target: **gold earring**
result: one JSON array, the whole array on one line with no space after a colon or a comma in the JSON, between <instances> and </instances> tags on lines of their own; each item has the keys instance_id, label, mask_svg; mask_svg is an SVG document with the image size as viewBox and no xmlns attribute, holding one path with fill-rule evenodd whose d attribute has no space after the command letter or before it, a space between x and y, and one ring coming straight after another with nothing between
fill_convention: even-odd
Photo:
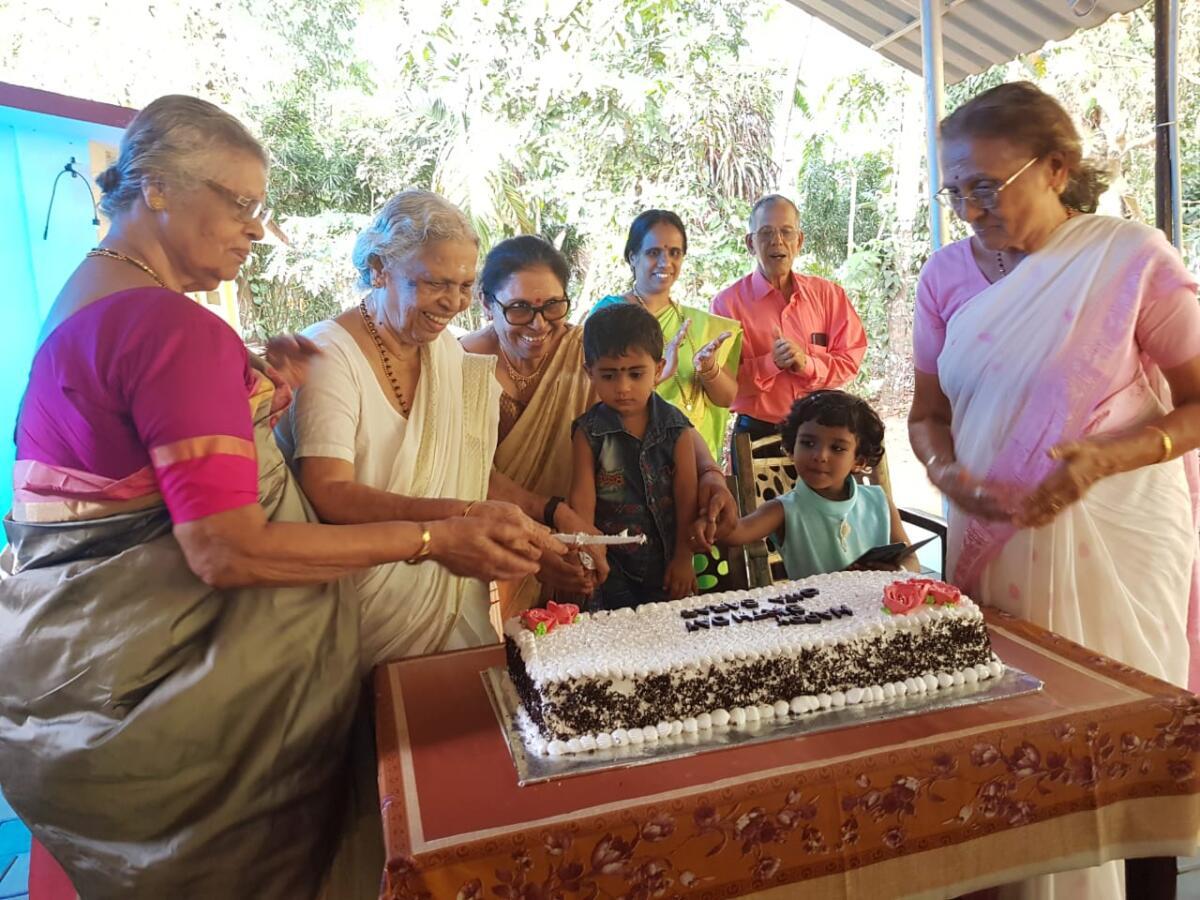
<instances>
[{"instance_id":1,"label":"gold earring","mask_svg":"<svg viewBox=\"0 0 1200 900\"><path fill-rule=\"evenodd\" d=\"M159 198L152 198L149 203L150 208L155 211L160 211L165 209L165 203Z\"/></svg>"}]
</instances>

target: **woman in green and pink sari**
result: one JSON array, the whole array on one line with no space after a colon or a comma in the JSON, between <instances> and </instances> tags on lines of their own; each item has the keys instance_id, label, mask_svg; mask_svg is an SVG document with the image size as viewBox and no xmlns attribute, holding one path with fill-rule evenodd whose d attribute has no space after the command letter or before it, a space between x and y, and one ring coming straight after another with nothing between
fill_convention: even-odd
<instances>
[{"instance_id":1,"label":"woman in green and pink sari","mask_svg":"<svg viewBox=\"0 0 1200 900\"><path fill-rule=\"evenodd\" d=\"M592 311L620 302L641 304L657 318L664 334L666 366L656 392L683 412L703 438L715 460L723 455L730 405L737 391L737 373L742 341L741 325L736 321L675 302L671 295L687 252L687 237L683 222L674 212L652 208L638 215L631 225L624 254L635 278L632 288L626 294L605 296L595 304Z\"/></svg>"}]
</instances>

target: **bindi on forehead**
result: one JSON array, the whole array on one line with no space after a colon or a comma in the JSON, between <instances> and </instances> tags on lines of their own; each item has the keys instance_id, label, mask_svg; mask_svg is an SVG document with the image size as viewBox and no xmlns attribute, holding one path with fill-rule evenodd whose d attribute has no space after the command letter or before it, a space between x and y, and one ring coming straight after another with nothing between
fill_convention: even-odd
<instances>
[{"instance_id":1,"label":"bindi on forehead","mask_svg":"<svg viewBox=\"0 0 1200 900\"><path fill-rule=\"evenodd\" d=\"M683 242L682 235L674 227L662 228L657 227L646 233L642 243L642 250L657 249L669 249L682 250Z\"/></svg>"}]
</instances>

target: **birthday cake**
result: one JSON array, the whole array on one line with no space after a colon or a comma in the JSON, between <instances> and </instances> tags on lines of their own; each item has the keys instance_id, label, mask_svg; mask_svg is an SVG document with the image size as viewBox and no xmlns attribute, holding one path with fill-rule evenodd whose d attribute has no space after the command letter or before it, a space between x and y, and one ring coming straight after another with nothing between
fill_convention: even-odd
<instances>
[{"instance_id":1,"label":"birthday cake","mask_svg":"<svg viewBox=\"0 0 1200 900\"><path fill-rule=\"evenodd\" d=\"M861 703L882 703L1000 676L1004 668L993 652L979 607L951 585L891 572L842 572L745 591L706 595L611 612L584 613L565 605L530 611L505 622L508 673L522 708L518 712L528 749L540 755L559 755L703 734L712 728L747 727L762 721Z\"/></svg>"}]
</instances>

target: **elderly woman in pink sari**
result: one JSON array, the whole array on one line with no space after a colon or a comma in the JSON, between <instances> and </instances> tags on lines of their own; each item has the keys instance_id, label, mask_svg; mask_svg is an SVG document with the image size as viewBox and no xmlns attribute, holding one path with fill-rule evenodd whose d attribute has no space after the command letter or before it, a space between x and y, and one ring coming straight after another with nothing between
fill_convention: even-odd
<instances>
[{"instance_id":1,"label":"elderly woman in pink sari","mask_svg":"<svg viewBox=\"0 0 1200 900\"><path fill-rule=\"evenodd\" d=\"M949 565L953 580L983 600L1179 686L1189 683L1189 634L1195 635L1195 609L1188 621L1197 553L1194 450L1200 443L1200 311L1195 280L1159 232L1129 221L1091 214L1104 184L1082 160L1079 137L1062 106L1029 83L1001 84L965 104L941 123L944 197L974 234L935 253L921 274L914 334L915 395L909 425L913 448L951 504ZM1022 897L1121 896L1116 864L1014 885Z\"/></svg>"}]
</instances>

